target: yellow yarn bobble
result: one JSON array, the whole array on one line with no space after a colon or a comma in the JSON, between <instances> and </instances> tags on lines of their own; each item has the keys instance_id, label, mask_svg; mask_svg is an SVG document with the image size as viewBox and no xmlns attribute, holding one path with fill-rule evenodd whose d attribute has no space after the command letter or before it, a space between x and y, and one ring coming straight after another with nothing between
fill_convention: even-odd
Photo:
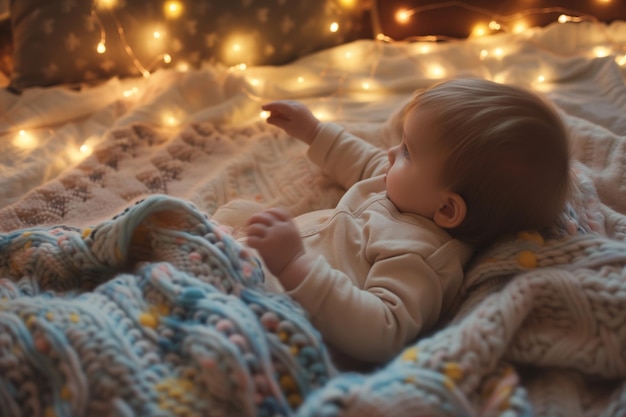
<instances>
[{"instance_id":1,"label":"yellow yarn bobble","mask_svg":"<svg viewBox=\"0 0 626 417\"><path fill-rule=\"evenodd\" d=\"M72 394L70 389L66 386L64 386L60 392L60 397L61 399L66 401L72 398Z\"/></svg>"},{"instance_id":2,"label":"yellow yarn bobble","mask_svg":"<svg viewBox=\"0 0 626 417\"><path fill-rule=\"evenodd\" d=\"M69 315L69 320L73 323L78 323L80 320L80 316L76 313L74 312Z\"/></svg>"},{"instance_id":3,"label":"yellow yarn bobble","mask_svg":"<svg viewBox=\"0 0 626 417\"><path fill-rule=\"evenodd\" d=\"M523 231L518 234L518 238L523 240L536 242L535 243L538 245L542 247L545 242L543 236L537 232L525 231Z\"/></svg>"},{"instance_id":4,"label":"yellow yarn bobble","mask_svg":"<svg viewBox=\"0 0 626 417\"><path fill-rule=\"evenodd\" d=\"M155 328L156 328L158 322L157 318L153 315L149 313L143 313L139 315L138 319L140 324L146 327Z\"/></svg>"},{"instance_id":5,"label":"yellow yarn bobble","mask_svg":"<svg viewBox=\"0 0 626 417\"><path fill-rule=\"evenodd\" d=\"M534 253L530 251L523 251L519 253L517 258L518 264L525 268L527 268L531 269L536 267L537 265L537 260Z\"/></svg>"},{"instance_id":6,"label":"yellow yarn bobble","mask_svg":"<svg viewBox=\"0 0 626 417\"><path fill-rule=\"evenodd\" d=\"M302 404L302 397L298 394L292 394L287 397L287 400L289 404L292 408L295 408Z\"/></svg>"},{"instance_id":7,"label":"yellow yarn bobble","mask_svg":"<svg viewBox=\"0 0 626 417\"><path fill-rule=\"evenodd\" d=\"M412 362L417 361L418 354L417 349L416 347L410 347L412 348L407 348L402 354L402 360L407 361L407 362L412 361Z\"/></svg>"},{"instance_id":8,"label":"yellow yarn bobble","mask_svg":"<svg viewBox=\"0 0 626 417\"><path fill-rule=\"evenodd\" d=\"M447 377L451 379L456 381L460 380L463 376L463 372L459 364L455 362L449 362L444 364L444 372Z\"/></svg>"},{"instance_id":9,"label":"yellow yarn bobble","mask_svg":"<svg viewBox=\"0 0 626 417\"><path fill-rule=\"evenodd\" d=\"M93 228L84 228L82 232L82 238L84 239L91 235L92 229Z\"/></svg>"},{"instance_id":10,"label":"yellow yarn bobble","mask_svg":"<svg viewBox=\"0 0 626 417\"><path fill-rule=\"evenodd\" d=\"M290 375L285 375L281 376L279 381L281 388L286 391L296 390L297 388L296 382L294 380Z\"/></svg>"}]
</instances>

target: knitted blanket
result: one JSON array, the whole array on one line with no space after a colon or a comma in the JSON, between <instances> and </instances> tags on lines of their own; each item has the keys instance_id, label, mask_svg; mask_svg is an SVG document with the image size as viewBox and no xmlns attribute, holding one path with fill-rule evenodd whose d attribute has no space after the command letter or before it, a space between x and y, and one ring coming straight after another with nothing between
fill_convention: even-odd
<instances>
[{"instance_id":1,"label":"knitted blanket","mask_svg":"<svg viewBox=\"0 0 626 417\"><path fill-rule=\"evenodd\" d=\"M584 167L578 166L575 189L571 200L557 225L545 237L537 233L523 232L517 237L497 244L477 258L470 269L453 318L445 327L409 347L390 364L371 375L341 375L312 395L300 410L298 416L376 416L380 417L421 416L538 416L561 417L584 416L607 417L626 416L626 316L623 309L626 304L626 242L607 237L608 233L624 235L626 218L601 206ZM604 224L607 216L614 220L613 230L607 230Z\"/></svg>"},{"instance_id":2,"label":"knitted blanket","mask_svg":"<svg viewBox=\"0 0 626 417\"><path fill-rule=\"evenodd\" d=\"M67 227L26 229L0 236L0 414L4 416L287 416L315 389L325 384L334 372L323 344L299 307L285 296L268 294L261 288L262 272L254 258L195 207L183 201L163 196L153 196L134 205L117 217L91 228L80 229Z\"/></svg>"}]
</instances>

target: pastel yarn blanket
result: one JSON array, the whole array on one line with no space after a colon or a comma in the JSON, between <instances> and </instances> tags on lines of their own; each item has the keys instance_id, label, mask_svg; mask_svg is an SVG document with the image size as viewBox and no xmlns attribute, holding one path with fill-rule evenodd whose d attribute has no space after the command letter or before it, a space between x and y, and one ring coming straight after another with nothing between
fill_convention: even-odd
<instances>
[{"instance_id":1,"label":"pastel yarn blanket","mask_svg":"<svg viewBox=\"0 0 626 417\"><path fill-rule=\"evenodd\" d=\"M111 220L87 229L65 227L25 229L0 235L0 416L5 417L48 416L288 416L315 388L323 386L335 372L317 332L307 320L303 311L286 296L266 293L262 287L262 272L254 257L192 205L179 199L157 195L139 202Z\"/></svg>"}]
</instances>

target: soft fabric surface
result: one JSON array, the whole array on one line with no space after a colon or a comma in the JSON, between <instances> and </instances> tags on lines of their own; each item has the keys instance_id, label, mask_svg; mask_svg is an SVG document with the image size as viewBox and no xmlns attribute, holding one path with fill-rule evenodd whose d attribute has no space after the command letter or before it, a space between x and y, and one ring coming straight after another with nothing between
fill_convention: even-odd
<instances>
[{"instance_id":1,"label":"soft fabric surface","mask_svg":"<svg viewBox=\"0 0 626 417\"><path fill-rule=\"evenodd\" d=\"M276 98L298 99L310 105L322 118L335 120L378 146L387 147L398 141L397 120L399 109L415 90L448 76L477 76L520 85L530 85L551 97L561 110L572 137L574 191L566 211L548 236L528 233L494 246L472 263L456 310L448 312L451 322L411 346L393 362L370 375L342 374L308 396L297 415L399 416L404 415L458 415L625 416L626 340L624 321L626 230L626 69L625 65L626 23L618 22L606 27L589 23L552 26L515 35L504 35L443 44L356 42L315 54L284 67L253 67L244 71L215 67L183 73L163 70L146 79L116 80L78 92L59 89L31 89L19 97L0 95L4 136L0 144L0 202L0 228L5 232L62 224L82 228L108 223L112 216L155 192L188 200L209 215L229 200L245 197L266 206L283 205L294 214L334 205L341 193L305 159L305 146L259 120L260 103Z\"/></svg>"},{"instance_id":2,"label":"soft fabric surface","mask_svg":"<svg viewBox=\"0 0 626 417\"><path fill-rule=\"evenodd\" d=\"M317 331L306 319L304 311L287 297L268 294L261 285L262 272L254 257L189 204L166 196L150 196L110 221L83 230L70 228L30 229L2 236L0 244L0 299L0 409L2 416L48 415L189 415L258 416L288 415L311 391L322 386L335 372Z\"/></svg>"}]
</instances>

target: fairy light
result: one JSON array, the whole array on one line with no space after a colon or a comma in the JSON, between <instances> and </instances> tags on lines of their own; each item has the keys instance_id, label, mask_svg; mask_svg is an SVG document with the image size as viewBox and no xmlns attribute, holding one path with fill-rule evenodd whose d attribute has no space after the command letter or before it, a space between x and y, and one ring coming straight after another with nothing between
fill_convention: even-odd
<instances>
[{"instance_id":1,"label":"fairy light","mask_svg":"<svg viewBox=\"0 0 626 417\"><path fill-rule=\"evenodd\" d=\"M126 98L130 97L138 92L138 88L136 87L132 87L132 88L123 92L123 96Z\"/></svg>"},{"instance_id":2,"label":"fairy light","mask_svg":"<svg viewBox=\"0 0 626 417\"><path fill-rule=\"evenodd\" d=\"M339 0L340 5L344 8L349 9L353 8L356 6L357 2L357 0Z\"/></svg>"},{"instance_id":3,"label":"fairy light","mask_svg":"<svg viewBox=\"0 0 626 417\"><path fill-rule=\"evenodd\" d=\"M261 119L266 119L270 116L270 112L268 111L262 110L264 111L261 111L259 115Z\"/></svg>"},{"instance_id":4,"label":"fairy light","mask_svg":"<svg viewBox=\"0 0 626 417\"><path fill-rule=\"evenodd\" d=\"M513 28L513 33L518 34L524 32L528 27L528 26L525 21L520 21L516 23Z\"/></svg>"},{"instance_id":5,"label":"fairy light","mask_svg":"<svg viewBox=\"0 0 626 417\"><path fill-rule=\"evenodd\" d=\"M172 57L168 54L164 54L163 57L163 62L167 64L171 63L172 61Z\"/></svg>"},{"instance_id":6,"label":"fairy light","mask_svg":"<svg viewBox=\"0 0 626 417\"><path fill-rule=\"evenodd\" d=\"M486 35L487 33L487 28L482 24L478 24L473 28L472 33L471 35L474 36L481 37Z\"/></svg>"},{"instance_id":7,"label":"fairy light","mask_svg":"<svg viewBox=\"0 0 626 417\"><path fill-rule=\"evenodd\" d=\"M172 19L176 19L180 17L183 12L183 3L179 1L171 0L173 1L166 1L164 4L164 13L166 17Z\"/></svg>"},{"instance_id":8,"label":"fairy light","mask_svg":"<svg viewBox=\"0 0 626 417\"><path fill-rule=\"evenodd\" d=\"M300 75L297 79L297 83L301 84L304 83L304 78L301 76Z\"/></svg>"},{"instance_id":9,"label":"fairy light","mask_svg":"<svg viewBox=\"0 0 626 417\"><path fill-rule=\"evenodd\" d=\"M36 137L30 133L24 130L19 130L18 134L14 137L13 141L13 145L18 148L28 150L34 149L38 145L38 141Z\"/></svg>"},{"instance_id":10,"label":"fairy light","mask_svg":"<svg viewBox=\"0 0 626 417\"><path fill-rule=\"evenodd\" d=\"M405 24L409 22L411 17L413 13L409 10L405 9L401 9L396 12L395 17L396 21L401 24Z\"/></svg>"},{"instance_id":11,"label":"fairy light","mask_svg":"<svg viewBox=\"0 0 626 417\"><path fill-rule=\"evenodd\" d=\"M190 67L190 65L186 62L178 62L176 65L175 69L180 72L185 72L189 71Z\"/></svg>"},{"instance_id":12,"label":"fairy light","mask_svg":"<svg viewBox=\"0 0 626 417\"><path fill-rule=\"evenodd\" d=\"M162 123L167 126L171 127L175 127L179 125L180 121L180 120L171 113L164 113L162 117Z\"/></svg>"},{"instance_id":13,"label":"fairy light","mask_svg":"<svg viewBox=\"0 0 626 417\"><path fill-rule=\"evenodd\" d=\"M369 82L365 81L364 83L363 81L361 85L364 90L369 90L371 88L371 84Z\"/></svg>"},{"instance_id":14,"label":"fairy light","mask_svg":"<svg viewBox=\"0 0 626 417\"><path fill-rule=\"evenodd\" d=\"M602 58L611 55L612 51L611 49L605 46L598 46L593 49L593 55L598 58Z\"/></svg>"},{"instance_id":15,"label":"fairy light","mask_svg":"<svg viewBox=\"0 0 626 417\"><path fill-rule=\"evenodd\" d=\"M436 64L429 66L428 71L429 75L434 78L442 78L446 75L445 69L441 66Z\"/></svg>"},{"instance_id":16,"label":"fairy light","mask_svg":"<svg viewBox=\"0 0 626 417\"><path fill-rule=\"evenodd\" d=\"M110 9L114 8L118 5L118 1L116 0L96 0L96 4L99 9Z\"/></svg>"},{"instance_id":17,"label":"fairy light","mask_svg":"<svg viewBox=\"0 0 626 417\"><path fill-rule=\"evenodd\" d=\"M488 27L490 30L497 31L501 29L501 25L497 22L494 20L493 20L489 22Z\"/></svg>"},{"instance_id":18,"label":"fairy light","mask_svg":"<svg viewBox=\"0 0 626 417\"><path fill-rule=\"evenodd\" d=\"M561 14L558 18L557 22L558 21L560 23L566 23L570 21L571 21L571 16L569 16L565 14Z\"/></svg>"},{"instance_id":19,"label":"fairy light","mask_svg":"<svg viewBox=\"0 0 626 417\"><path fill-rule=\"evenodd\" d=\"M156 30L157 31L154 31L152 35L154 39L161 39L162 35L160 31Z\"/></svg>"},{"instance_id":20,"label":"fairy light","mask_svg":"<svg viewBox=\"0 0 626 417\"><path fill-rule=\"evenodd\" d=\"M98 43L96 50L99 54L104 54L106 51L106 46L104 42L102 41Z\"/></svg>"},{"instance_id":21,"label":"fairy light","mask_svg":"<svg viewBox=\"0 0 626 417\"><path fill-rule=\"evenodd\" d=\"M338 32L339 28L339 24L337 22L333 22L330 24L330 28L329 28L332 33L334 33Z\"/></svg>"},{"instance_id":22,"label":"fairy light","mask_svg":"<svg viewBox=\"0 0 626 417\"><path fill-rule=\"evenodd\" d=\"M537 78L537 82L542 83L544 83L546 80L545 76L541 74Z\"/></svg>"}]
</instances>

